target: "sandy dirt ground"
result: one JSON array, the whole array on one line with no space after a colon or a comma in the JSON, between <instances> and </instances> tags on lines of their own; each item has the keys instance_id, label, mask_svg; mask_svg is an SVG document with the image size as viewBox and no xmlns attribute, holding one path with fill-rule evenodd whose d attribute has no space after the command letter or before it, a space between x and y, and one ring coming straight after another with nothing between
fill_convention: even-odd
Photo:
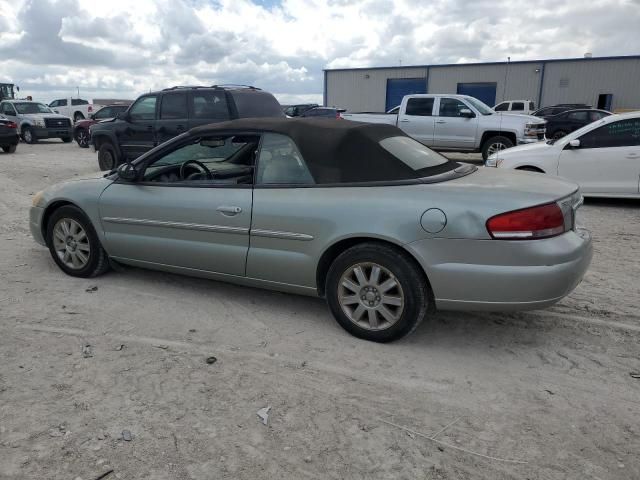
<instances>
[{"instance_id":1,"label":"sandy dirt ground","mask_svg":"<svg viewBox=\"0 0 640 480\"><path fill-rule=\"evenodd\" d=\"M0 154L0 479L48 479L93 480L112 470L106 479L455 479L640 479L640 380L631 374L640 370L640 201L587 201L581 212L584 224L594 233L595 257L582 284L567 298L548 310L513 314L437 313L407 339L388 345L370 344L347 335L332 319L323 301L132 268L88 280L67 277L54 265L47 250L31 240L26 219L32 194L54 182L97 171L95 153L55 141L19 146L17 155ZM256 412L271 406L266 426Z\"/></svg>"}]
</instances>

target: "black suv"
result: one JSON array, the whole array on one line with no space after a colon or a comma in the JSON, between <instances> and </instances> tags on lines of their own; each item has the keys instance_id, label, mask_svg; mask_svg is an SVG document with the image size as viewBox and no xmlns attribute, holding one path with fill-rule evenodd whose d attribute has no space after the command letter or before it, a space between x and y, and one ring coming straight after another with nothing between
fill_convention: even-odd
<instances>
[{"instance_id":1,"label":"black suv","mask_svg":"<svg viewBox=\"0 0 640 480\"><path fill-rule=\"evenodd\" d=\"M546 137L550 139L558 139L588 124L601 119L612 114L611 112L595 109L573 109L552 116L546 117Z\"/></svg>"},{"instance_id":2,"label":"black suv","mask_svg":"<svg viewBox=\"0 0 640 480\"><path fill-rule=\"evenodd\" d=\"M174 87L142 95L133 103L125 113L119 115L116 119L95 124L90 127L91 142L98 153L98 162L101 170L110 170L126 160L132 160L158 145L196 126L239 118L258 117L284 117L283 109L273 95L258 88L245 86L218 86L206 87Z\"/></svg>"},{"instance_id":3,"label":"black suv","mask_svg":"<svg viewBox=\"0 0 640 480\"><path fill-rule=\"evenodd\" d=\"M537 117L546 118L569 110L578 109L588 109L592 108L591 105L577 103L575 104L558 104L541 108L533 112L532 115Z\"/></svg>"}]
</instances>

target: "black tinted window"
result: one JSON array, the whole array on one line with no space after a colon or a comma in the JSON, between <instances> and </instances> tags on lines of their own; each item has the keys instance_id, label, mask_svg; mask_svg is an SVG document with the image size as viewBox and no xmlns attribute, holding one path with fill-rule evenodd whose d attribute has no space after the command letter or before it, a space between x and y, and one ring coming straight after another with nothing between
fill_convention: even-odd
<instances>
[{"instance_id":1,"label":"black tinted window","mask_svg":"<svg viewBox=\"0 0 640 480\"><path fill-rule=\"evenodd\" d=\"M155 96L147 96L139 99L136 102L132 107L130 112L130 116L131 120L136 121L155 120L156 101L157 97Z\"/></svg>"},{"instance_id":2,"label":"black tinted window","mask_svg":"<svg viewBox=\"0 0 640 480\"><path fill-rule=\"evenodd\" d=\"M14 116L17 114L16 113L12 105L8 103L4 103L6 104L2 104L2 113L5 115Z\"/></svg>"},{"instance_id":3,"label":"black tinted window","mask_svg":"<svg viewBox=\"0 0 640 480\"><path fill-rule=\"evenodd\" d=\"M160 119L185 119L188 117L187 110L187 102L186 93L172 93L163 95L161 107Z\"/></svg>"},{"instance_id":4,"label":"black tinted window","mask_svg":"<svg viewBox=\"0 0 640 480\"><path fill-rule=\"evenodd\" d=\"M439 116L446 117L461 117L460 111L463 109L469 109L469 107L459 100L451 98L440 98Z\"/></svg>"},{"instance_id":5,"label":"black tinted window","mask_svg":"<svg viewBox=\"0 0 640 480\"><path fill-rule=\"evenodd\" d=\"M63 100L58 100L58 102L57 106L67 106L67 100L65 99L61 99Z\"/></svg>"},{"instance_id":6,"label":"black tinted window","mask_svg":"<svg viewBox=\"0 0 640 480\"><path fill-rule=\"evenodd\" d=\"M535 106L534 102L529 102L529 108L531 111L535 110Z\"/></svg>"},{"instance_id":7,"label":"black tinted window","mask_svg":"<svg viewBox=\"0 0 640 480\"><path fill-rule=\"evenodd\" d=\"M110 118L113 116L111 107L105 107L96 112L94 116L94 119L103 119Z\"/></svg>"},{"instance_id":8,"label":"black tinted window","mask_svg":"<svg viewBox=\"0 0 640 480\"><path fill-rule=\"evenodd\" d=\"M264 92L252 90L236 90L231 92L232 97L233 97L239 118L281 117L284 117L284 113L278 101L271 94Z\"/></svg>"},{"instance_id":9,"label":"black tinted window","mask_svg":"<svg viewBox=\"0 0 640 480\"><path fill-rule=\"evenodd\" d=\"M524 111L525 107L523 102L513 102L512 105L512 111Z\"/></svg>"},{"instance_id":10,"label":"black tinted window","mask_svg":"<svg viewBox=\"0 0 640 480\"><path fill-rule=\"evenodd\" d=\"M640 119L629 119L610 123L589 132L580 137L580 144L581 148L596 148L611 147L640 146Z\"/></svg>"},{"instance_id":11,"label":"black tinted window","mask_svg":"<svg viewBox=\"0 0 640 480\"><path fill-rule=\"evenodd\" d=\"M88 101L80 99L72 99L71 103L75 106L78 105L87 105L88 103ZM66 105L66 100L65 103Z\"/></svg>"},{"instance_id":12,"label":"black tinted window","mask_svg":"<svg viewBox=\"0 0 640 480\"><path fill-rule=\"evenodd\" d=\"M226 120L230 118L229 115L226 97L225 93L222 91L193 91L191 98L191 117L195 119L205 119Z\"/></svg>"},{"instance_id":13,"label":"black tinted window","mask_svg":"<svg viewBox=\"0 0 640 480\"><path fill-rule=\"evenodd\" d=\"M405 110L406 115L421 116L432 116L434 100L433 98L411 98L407 101L406 112Z\"/></svg>"},{"instance_id":14,"label":"black tinted window","mask_svg":"<svg viewBox=\"0 0 640 480\"><path fill-rule=\"evenodd\" d=\"M505 102L498 105L493 109L496 111L508 111L509 104L507 103L509 102Z\"/></svg>"},{"instance_id":15,"label":"black tinted window","mask_svg":"<svg viewBox=\"0 0 640 480\"><path fill-rule=\"evenodd\" d=\"M584 121L586 122L588 118L588 112L584 111L579 111L581 112L569 112L567 116L569 120L580 121Z\"/></svg>"}]
</instances>

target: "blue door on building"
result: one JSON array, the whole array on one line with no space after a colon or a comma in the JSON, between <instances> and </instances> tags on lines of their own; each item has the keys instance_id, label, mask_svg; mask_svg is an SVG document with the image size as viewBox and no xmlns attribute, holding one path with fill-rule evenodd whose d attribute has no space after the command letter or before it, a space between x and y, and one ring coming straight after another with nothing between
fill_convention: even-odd
<instances>
[{"instance_id":1,"label":"blue door on building","mask_svg":"<svg viewBox=\"0 0 640 480\"><path fill-rule=\"evenodd\" d=\"M386 107L385 112L399 105L405 95L414 94L422 94L426 93L426 78L404 78L400 79L387 79L386 94Z\"/></svg>"},{"instance_id":2,"label":"blue door on building","mask_svg":"<svg viewBox=\"0 0 640 480\"><path fill-rule=\"evenodd\" d=\"M490 107L495 105L497 83L457 83L457 94L466 95L470 96L482 101Z\"/></svg>"}]
</instances>

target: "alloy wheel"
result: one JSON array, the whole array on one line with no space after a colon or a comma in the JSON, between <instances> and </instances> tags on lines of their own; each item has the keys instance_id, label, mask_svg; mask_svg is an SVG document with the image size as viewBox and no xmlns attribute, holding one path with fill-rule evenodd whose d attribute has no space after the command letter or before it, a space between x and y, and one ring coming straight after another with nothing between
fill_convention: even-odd
<instances>
[{"instance_id":1,"label":"alloy wheel","mask_svg":"<svg viewBox=\"0 0 640 480\"><path fill-rule=\"evenodd\" d=\"M391 271L382 266L375 263L358 263L348 268L341 277L338 287L338 299L343 312L351 322L362 328L369 330L381 330L389 328L400 320L405 307L405 297L401 284Z\"/></svg>"},{"instance_id":2,"label":"alloy wheel","mask_svg":"<svg viewBox=\"0 0 640 480\"><path fill-rule=\"evenodd\" d=\"M488 147L487 154L489 156L507 148L502 142L495 142L497 143L493 143Z\"/></svg>"},{"instance_id":3,"label":"alloy wheel","mask_svg":"<svg viewBox=\"0 0 640 480\"><path fill-rule=\"evenodd\" d=\"M86 266L89 260L91 250L88 237L83 227L76 221L70 218L61 218L55 225L53 229L53 243L54 249L58 257L67 267L75 270L79 270Z\"/></svg>"},{"instance_id":4,"label":"alloy wheel","mask_svg":"<svg viewBox=\"0 0 640 480\"><path fill-rule=\"evenodd\" d=\"M76 139L78 144L83 147L88 146L89 142L89 137L87 131L83 129L81 129L77 134Z\"/></svg>"}]
</instances>

